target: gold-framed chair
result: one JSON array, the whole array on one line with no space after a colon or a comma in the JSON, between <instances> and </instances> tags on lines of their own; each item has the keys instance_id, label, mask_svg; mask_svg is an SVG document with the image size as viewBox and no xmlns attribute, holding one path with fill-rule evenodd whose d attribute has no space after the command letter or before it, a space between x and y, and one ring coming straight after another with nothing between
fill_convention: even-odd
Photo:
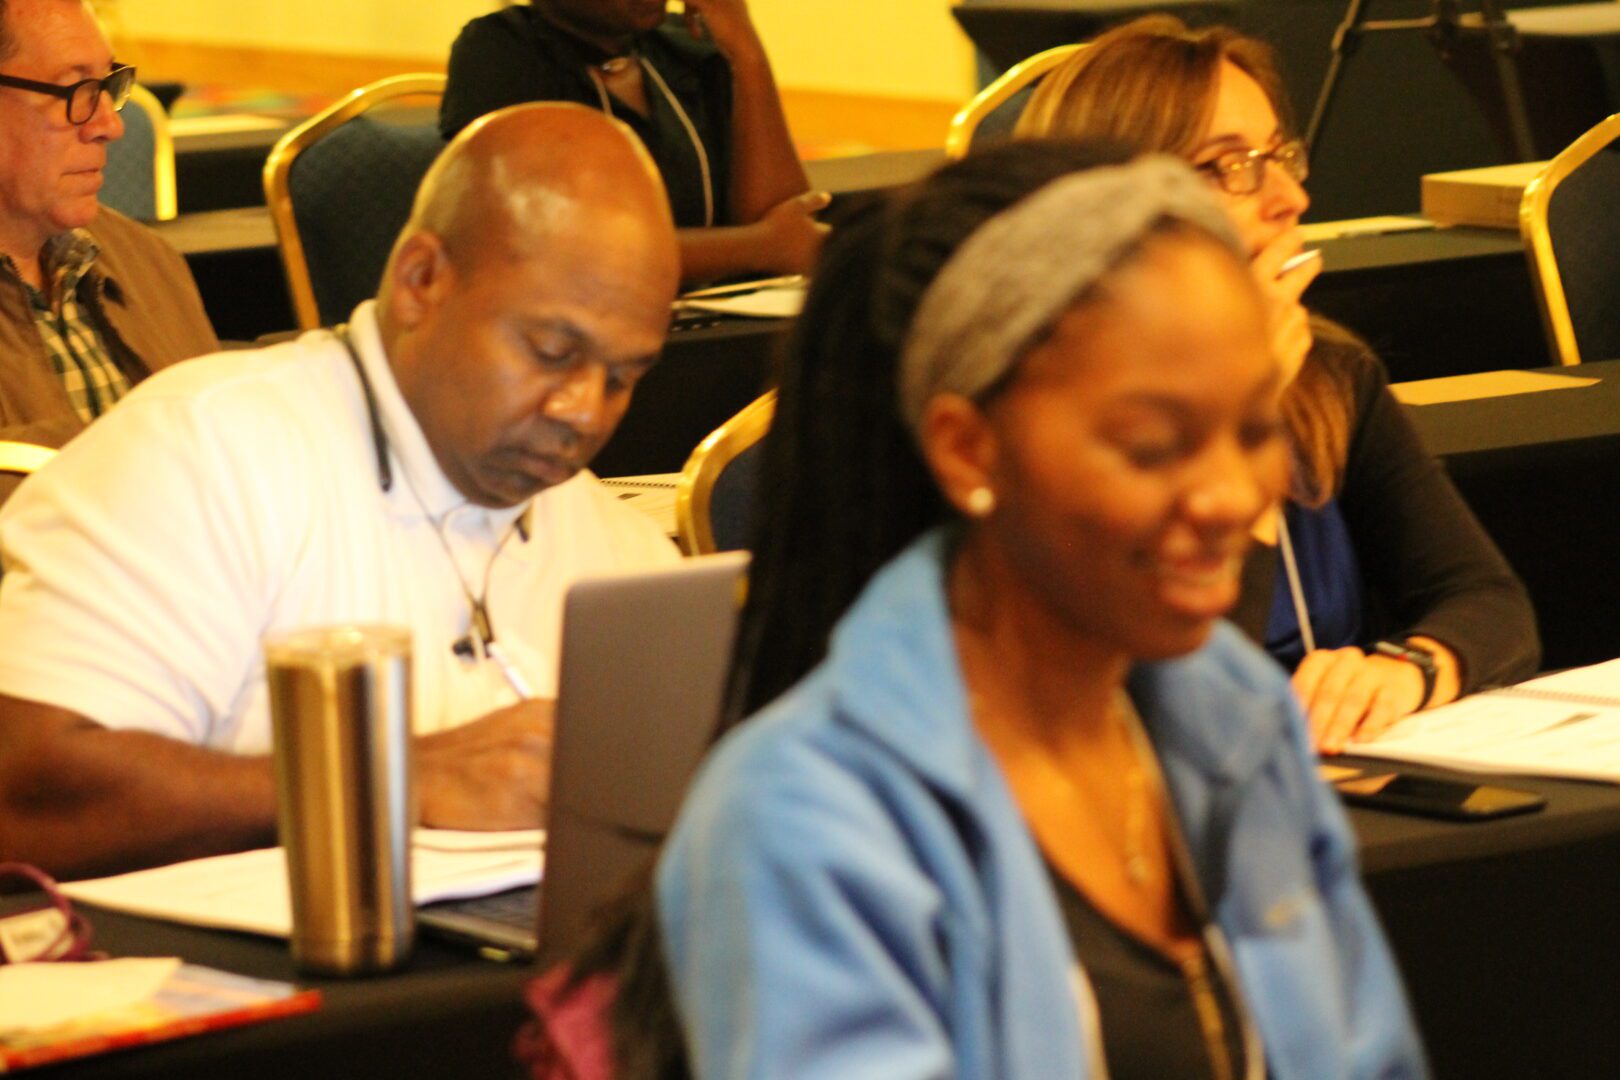
<instances>
[{"instance_id":1,"label":"gold-framed chair","mask_svg":"<svg viewBox=\"0 0 1620 1080\"><path fill-rule=\"evenodd\" d=\"M675 508L678 544L690 555L711 554L719 551L751 549L755 531L756 500L762 463L762 441L774 418L777 394L773 389L754 400L705 438L687 459L677 483Z\"/></svg>"},{"instance_id":2,"label":"gold-framed chair","mask_svg":"<svg viewBox=\"0 0 1620 1080\"><path fill-rule=\"evenodd\" d=\"M1615 214L1616 197L1620 192L1620 113L1603 120L1551 160L1544 171L1525 188L1520 205L1520 228L1552 354L1563 364L1620 358L1620 214Z\"/></svg>"},{"instance_id":3,"label":"gold-framed chair","mask_svg":"<svg viewBox=\"0 0 1620 1080\"><path fill-rule=\"evenodd\" d=\"M55 457L58 452L55 448L30 443L0 439L0 473L19 475L31 474Z\"/></svg>"},{"instance_id":4,"label":"gold-framed chair","mask_svg":"<svg viewBox=\"0 0 1620 1080\"><path fill-rule=\"evenodd\" d=\"M967 155L976 135L987 120L992 120L999 135L1006 135L1010 133L1036 82L1085 47L1084 42L1053 47L1029 57L1015 65L985 87L956 113L949 125L945 145L946 156L954 161ZM1004 118L1005 123L995 123L992 118Z\"/></svg>"},{"instance_id":5,"label":"gold-framed chair","mask_svg":"<svg viewBox=\"0 0 1620 1080\"><path fill-rule=\"evenodd\" d=\"M392 245L408 218L419 182L443 146L434 116L426 122L404 123L377 120L367 114L407 97L442 99L446 78L443 74L415 73L389 77L360 88L285 134L272 148L263 170L265 190L298 327L308 329L345 320L356 304L374 294Z\"/></svg>"},{"instance_id":6,"label":"gold-framed chair","mask_svg":"<svg viewBox=\"0 0 1620 1080\"><path fill-rule=\"evenodd\" d=\"M144 221L167 221L177 216L177 197L175 151L169 116L159 100L145 87L135 83L123 113L124 136L109 144L99 201L131 218Z\"/></svg>"}]
</instances>

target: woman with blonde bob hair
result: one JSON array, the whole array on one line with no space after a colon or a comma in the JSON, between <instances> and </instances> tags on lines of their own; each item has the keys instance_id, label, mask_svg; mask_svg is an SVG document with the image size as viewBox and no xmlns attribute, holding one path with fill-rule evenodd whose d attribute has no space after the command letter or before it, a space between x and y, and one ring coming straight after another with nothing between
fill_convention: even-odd
<instances>
[{"instance_id":1,"label":"woman with blonde bob hair","mask_svg":"<svg viewBox=\"0 0 1620 1080\"><path fill-rule=\"evenodd\" d=\"M1172 16L1148 16L1102 34L1040 82L1015 130L1018 137L1098 137L1183 158L1208 181L1237 227L1268 309L1273 349L1289 382L1282 403L1294 460L1290 496L1279 513L1261 521L1235 620L1293 673L1320 748L1334 753L1352 739L1373 739L1404 715L1450 701L1476 688L1522 679L1536 671L1540 646L1527 594L1387 390L1387 376L1373 352L1348 330L1308 313L1301 299L1322 261L1305 250L1298 222L1310 202L1302 185L1309 171L1303 146L1291 133L1290 112L1270 47L1227 27L1192 30Z\"/></svg>"}]
</instances>

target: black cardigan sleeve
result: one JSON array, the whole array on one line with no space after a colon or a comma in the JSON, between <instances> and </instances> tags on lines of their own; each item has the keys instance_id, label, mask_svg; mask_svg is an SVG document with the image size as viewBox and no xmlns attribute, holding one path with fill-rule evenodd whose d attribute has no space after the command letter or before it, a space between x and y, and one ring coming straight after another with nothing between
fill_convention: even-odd
<instances>
[{"instance_id":1,"label":"black cardigan sleeve","mask_svg":"<svg viewBox=\"0 0 1620 1080\"><path fill-rule=\"evenodd\" d=\"M1382 364L1369 350L1344 350L1340 356L1355 392L1349 454L1338 499L1360 564L1365 588L1367 641L1416 635L1430 636L1448 646L1460 660L1462 692L1523 679L1538 670L1540 646L1534 615L1527 592L1463 500L1439 462L1425 449L1408 415L1390 393Z\"/></svg>"}]
</instances>

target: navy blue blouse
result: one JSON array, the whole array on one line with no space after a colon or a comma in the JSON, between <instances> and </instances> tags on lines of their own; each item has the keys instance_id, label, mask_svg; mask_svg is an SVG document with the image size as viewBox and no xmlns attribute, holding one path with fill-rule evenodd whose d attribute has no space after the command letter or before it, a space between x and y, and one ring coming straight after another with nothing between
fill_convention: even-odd
<instances>
[{"instance_id":1,"label":"navy blue blouse","mask_svg":"<svg viewBox=\"0 0 1620 1080\"><path fill-rule=\"evenodd\" d=\"M1363 621L1363 583L1355 548L1336 498L1316 510L1288 501L1283 512L1298 568L1316 648L1338 648L1359 643ZM1305 649L1284 562L1279 556L1265 641L1266 651L1291 672L1304 658Z\"/></svg>"}]
</instances>

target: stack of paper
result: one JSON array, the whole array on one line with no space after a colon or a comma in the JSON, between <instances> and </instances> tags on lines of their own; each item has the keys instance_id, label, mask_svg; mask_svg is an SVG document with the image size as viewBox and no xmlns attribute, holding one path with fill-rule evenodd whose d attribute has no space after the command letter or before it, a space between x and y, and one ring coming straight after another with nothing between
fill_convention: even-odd
<instances>
[{"instance_id":1,"label":"stack of paper","mask_svg":"<svg viewBox=\"0 0 1620 1080\"><path fill-rule=\"evenodd\" d=\"M1620 659L1540 678L1508 688L1476 694L1455 703L1408 717L1379 740L1347 746L1348 753L1416 762L1468 770L1620 782Z\"/></svg>"},{"instance_id":2,"label":"stack of paper","mask_svg":"<svg viewBox=\"0 0 1620 1080\"><path fill-rule=\"evenodd\" d=\"M321 992L192 965L171 959L124 959L82 963L26 963L0 966L0 1073L310 1011L321 1004Z\"/></svg>"},{"instance_id":3,"label":"stack of paper","mask_svg":"<svg viewBox=\"0 0 1620 1080\"><path fill-rule=\"evenodd\" d=\"M700 311L729 315L762 318L795 318L802 309L808 281L799 274L714 287L687 293L676 299L675 311Z\"/></svg>"},{"instance_id":4,"label":"stack of paper","mask_svg":"<svg viewBox=\"0 0 1620 1080\"><path fill-rule=\"evenodd\" d=\"M0 1040L30 1029L47 1029L102 1012L128 1008L151 999L181 965L176 958L137 958L88 963L25 963L0 966Z\"/></svg>"},{"instance_id":5,"label":"stack of paper","mask_svg":"<svg viewBox=\"0 0 1620 1080\"><path fill-rule=\"evenodd\" d=\"M61 889L77 900L146 917L280 937L290 937L292 921L284 851L278 847L190 861L113 877L64 884ZM418 829L413 842L412 887L416 904L485 895L538 882L541 873L543 832L536 830L504 832L465 832Z\"/></svg>"},{"instance_id":6,"label":"stack of paper","mask_svg":"<svg viewBox=\"0 0 1620 1080\"><path fill-rule=\"evenodd\" d=\"M1528 184L1548 168L1545 161L1511 164L1424 175L1421 182L1422 215L1441 224L1460 225L1518 230L1522 194Z\"/></svg>"},{"instance_id":7,"label":"stack of paper","mask_svg":"<svg viewBox=\"0 0 1620 1080\"><path fill-rule=\"evenodd\" d=\"M676 514L676 501L679 473L618 477L604 477L599 480L615 497L652 518L668 536L674 537L677 533Z\"/></svg>"}]
</instances>

